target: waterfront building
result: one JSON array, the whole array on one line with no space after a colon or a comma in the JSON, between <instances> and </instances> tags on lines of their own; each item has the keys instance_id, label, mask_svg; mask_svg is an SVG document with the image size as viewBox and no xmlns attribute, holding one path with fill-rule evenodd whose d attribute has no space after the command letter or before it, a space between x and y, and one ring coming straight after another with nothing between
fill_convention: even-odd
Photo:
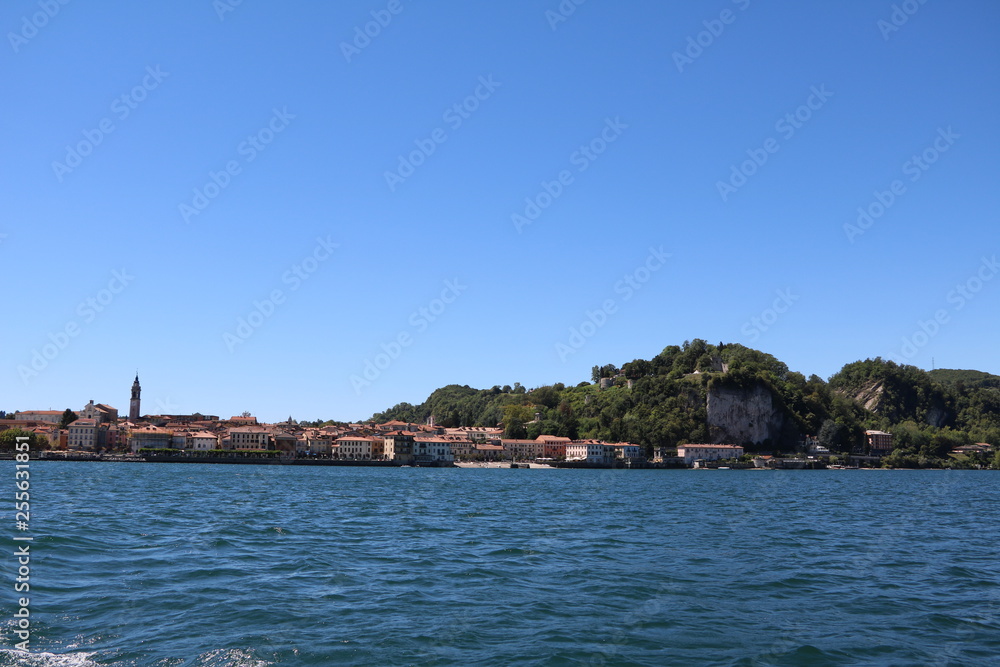
<instances>
[{"instance_id":1,"label":"waterfront building","mask_svg":"<svg viewBox=\"0 0 1000 667\"><path fill-rule=\"evenodd\" d=\"M471 458L474 452L474 442L460 435L445 435L443 438L449 442L454 459L458 460Z\"/></svg>"},{"instance_id":2,"label":"waterfront building","mask_svg":"<svg viewBox=\"0 0 1000 667\"><path fill-rule=\"evenodd\" d=\"M206 431L201 431L192 433L188 436L187 444L188 448L197 451L206 451L219 449L219 439L216 434Z\"/></svg>"},{"instance_id":3,"label":"waterfront building","mask_svg":"<svg viewBox=\"0 0 1000 667\"><path fill-rule=\"evenodd\" d=\"M573 441L565 445L566 449L566 461L585 461L589 463L600 464L607 464L610 460L610 447L600 440L581 440Z\"/></svg>"},{"instance_id":4,"label":"waterfront building","mask_svg":"<svg viewBox=\"0 0 1000 667\"><path fill-rule=\"evenodd\" d=\"M70 450L93 451L101 444L103 444L100 434L101 429L96 419L89 419L81 418L76 420L69 425L67 445Z\"/></svg>"},{"instance_id":5,"label":"waterfront building","mask_svg":"<svg viewBox=\"0 0 1000 667\"><path fill-rule=\"evenodd\" d=\"M173 432L167 429L155 426L147 426L131 430L128 440L129 447L134 454L142 449L170 449L173 441Z\"/></svg>"},{"instance_id":6,"label":"waterfront building","mask_svg":"<svg viewBox=\"0 0 1000 667\"><path fill-rule=\"evenodd\" d=\"M396 461L405 464L411 463L413 459L413 441L416 434L411 431L390 431L384 435L383 439L384 443L384 454L386 459Z\"/></svg>"},{"instance_id":7,"label":"waterfront building","mask_svg":"<svg viewBox=\"0 0 1000 667\"><path fill-rule=\"evenodd\" d=\"M607 446L611 448L611 455L613 459L622 460L635 461L642 458L642 451L640 446L636 444L626 443L614 443Z\"/></svg>"},{"instance_id":8,"label":"waterfront building","mask_svg":"<svg viewBox=\"0 0 1000 667\"><path fill-rule=\"evenodd\" d=\"M415 436L413 443L413 459L415 463L427 463L442 462L449 463L454 461L454 456L451 448L451 444L447 439L437 436Z\"/></svg>"},{"instance_id":9,"label":"waterfront building","mask_svg":"<svg viewBox=\"0 0 1000 667\"><path fill-rule=\"evenodd\" d=\"M866 430L865 434L868 447L868 452L870 456L884 456L889 454L892 449L892 435L886 432L875 430Z\"/></svg>"},{"instance_id":10,"label":"waterfront building","mask_svg":"<svg viewBox=\"0 0 1000 667\"><path fill-rule=\"evenodd\" d=\"M509 453L501 444L487 444L475 443L473 449L473 457L478 460L488 461L509 460Z\"/></svg>"},{"instance_id":11,"label":"waterfront building","mask_svg":"<svg viewBox=\"0 0 1000 667\"><path fill-rule=\"evenodd\" d=\"M373 460L383 460L385 457L385 449L384 438L377 436L369 436L371 441L371 447L372 449L371 456Z\"/></svg>"},{"instance_id":12,"label":"waterfront building","mask_svg":"<svg viewBox=\"0 0 1000 667\"><path fill-rule=\"evenodd\" d=\"M372 460L372 438L368 436L361 436L355 435L341 437L336 440L337 450L337 457L341 459L354 460Z\"/></svg>"},{"instance_id":13,"label":"waterfront building","mask_svg":"<svg viewBox=\"0 0 1000 667\"><path fill-rule=\"evenodd\" d=\"M507 453L509 458L520 460L532 460L544 456L544 444L538 440L512 439L502 439L501 444Z\"/></svg>"},{"instance_id":14,"label":"waterfront building","mask_svg":"<svg viewBox=\"0 0 1000 667\"><path fill-rule=\"evenodd\" d=\"M270 432L265 428L261 426L241 426L228 429L226 438L223 442L223 448L235 450L262 450L273 449L272 441Z\"/></svg>"},{"instance_id":15,"label":"waterfront building","mask_svg":"<svg viewBox=\"0 0 1000 667\"><path fill-rule=\"evenodd\" d=\"M323 456L331 455L334 439L333 435L320 430L311 429L306 431L304 438L304 448L301 450L298 449L301 445L302 439L297 443L297 451L302 451L308 454L313 454Z\"/></svg>"},{"instance_id":16,"label":"waterfront building","mask_svg":"<svg viewBox=\"0 0 1000 667\"><path fill-rule=\"evenodd\" d=\"M685 464L690 465L698 460L711 461L726 459L734 459L743 455L744 451L743 447L734 445L718 444L688 444L684 445L679 445L677 449L677 456L684 459Z\"/></svg>"},{"instance_id":17,"label":"waterfront building","mask_svg":"<svg viewBox=\"0 0 1000 667\"><path fill-rule=\"evenodd\" d=\"M562 437L547 435L541 435L536 439L543 444L542 457L559 460L567 458L566 446L573 441L567 437Z\"/></svg>"}]
</instances>

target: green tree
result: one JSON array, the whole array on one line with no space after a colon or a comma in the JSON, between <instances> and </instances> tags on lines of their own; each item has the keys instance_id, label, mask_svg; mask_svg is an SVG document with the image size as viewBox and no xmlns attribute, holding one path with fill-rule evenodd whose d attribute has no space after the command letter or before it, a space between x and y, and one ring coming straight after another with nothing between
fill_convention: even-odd
<instances>
[{"instance_id":1,"label":"green tree","mask_svg":"<svg viewBox=\"0 0 1000 667\"><path fill-rule=\"evenodd\" d=\"M0 432L0 451L15 451L18 437L27 437L30 449L35 450L39 448L38 436L34 432L19 428L11 428Z\"/></svg>"},{"instance_id":2,"label":"green tree","mask_svg":"<svg viewBox=\"0 0 1000 667\"><path fill-rule=\"evenodd\" d=\"M850 451L848 443L848 430L844 425L832 420L827 419L823 424L818 434L819 444L827 448L831 451L835 451L839 452Z\"/></svg>"},{"instance_id":3,"label":"green tree","mask_svg":"<svg viewBox=\"0 0 1000 667\"><path fill-rule=\"evenodd\" d=\"M508 439L526 439L528 434L525 423L521 419L513 418L508 421L505 421L504 430L504 437Z\"/></svg>"},{"instance_id":4,"label":"green tree","mask_svg":"<svg viewBox=\"0 0 1000 667\"><path fill-rule=\"evenodd\" d=\"M67 408L62 415L59 427L61 429L67 429L71 423L78 419L78 415L74 412L71 409Z\"/></svg>"}]
</instances>

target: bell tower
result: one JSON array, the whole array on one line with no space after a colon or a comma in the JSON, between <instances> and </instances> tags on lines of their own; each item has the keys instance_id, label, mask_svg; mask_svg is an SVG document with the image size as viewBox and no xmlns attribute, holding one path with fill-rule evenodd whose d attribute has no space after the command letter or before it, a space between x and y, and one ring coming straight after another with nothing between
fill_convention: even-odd
<instances>
[{"instance_id":1,"label":"bell tower","mask_svg":"<svg viewBox=\"0 0 1000 667\"><path fill-rule=\"evenodd\" d=\"M141 389L138 377L137 373L132 386L129 415L129 420L135 422L140 417L140 395Z\"/></svg>"}]
</instances>

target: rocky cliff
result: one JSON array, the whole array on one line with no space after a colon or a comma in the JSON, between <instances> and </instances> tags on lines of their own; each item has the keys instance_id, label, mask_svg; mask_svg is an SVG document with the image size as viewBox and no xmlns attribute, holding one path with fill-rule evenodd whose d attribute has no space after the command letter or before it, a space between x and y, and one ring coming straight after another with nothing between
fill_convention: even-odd
<instances>
[{"instance_id":1,"label":"rocky cliff","mask_svg":"<svg viewBox=\"0 0 1000 667\"><path fill-rule=\"evenodd\" d=\"M756 383L748 388L729 386L716 386L709 389L707 397L707 422L712 442L744 445L746 443L760 444L769 441L776 444L780 442L784 433L786 424L786 416L768 388L761 383Z\"/></svg>"},{"instance_id":2,"label":"rocky cliff","mask_svg":"<svg viewBox=\"0 0 1000 667\"><path fill-rule=\"evenodd\" d=\"M878 415L885 414L894 421L901 421L905 419L912 419L937 427L945 426L954 416L947 408L945 401L939 390L925 397L918 397L910 387L899 387L892 392L895 399L887 398L885 382L880 380L866 383L852 391L840 391L839 393L853 399L867 410Z\"/></svg>"}]
</instances>

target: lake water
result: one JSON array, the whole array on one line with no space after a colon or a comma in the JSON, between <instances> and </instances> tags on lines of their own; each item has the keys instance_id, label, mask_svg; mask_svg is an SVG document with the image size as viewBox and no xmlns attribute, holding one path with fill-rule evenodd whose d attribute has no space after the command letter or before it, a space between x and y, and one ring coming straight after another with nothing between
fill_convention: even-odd
<instances>
[{"instance_id":1,"label":"lake water","mask_svg":"<svg viewBox=\"0 0 1000 667\"><path fill-rule=\"evenodd\" d=\"M11 650L17 562L11 545L2 563L4 645L0 665L530 665L990 665L1000 660L1000 474L987 472L899 471L654 471L362 468L31 462L31 656ZM0 488L6 483L3 528L13 546L14 463L2 462Z\"/></svg>"}]
</instances>

